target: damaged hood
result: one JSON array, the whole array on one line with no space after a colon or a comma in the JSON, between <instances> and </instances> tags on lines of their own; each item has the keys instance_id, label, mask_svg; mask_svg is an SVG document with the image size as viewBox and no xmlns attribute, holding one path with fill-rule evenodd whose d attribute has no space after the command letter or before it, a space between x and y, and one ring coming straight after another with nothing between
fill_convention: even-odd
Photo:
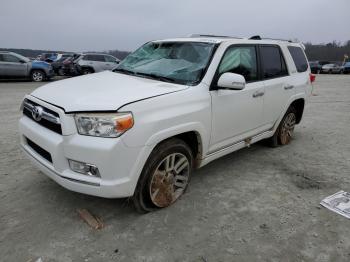
<instances>
[{"instance_id":1,"label":"damaged hood","mask_svg":"<svg viewBox=\"0 0 350 262\"><path fill-rule=\"evenodd\" d=\"M62 108L67 112L88 111L109 111L116 110L126 104L153 97L183 90L188 88L188 86L164 82L155 80L116 73L108 71L57 81L43 86L30 93L35 97Z\"/></svg>"}]
</instances>

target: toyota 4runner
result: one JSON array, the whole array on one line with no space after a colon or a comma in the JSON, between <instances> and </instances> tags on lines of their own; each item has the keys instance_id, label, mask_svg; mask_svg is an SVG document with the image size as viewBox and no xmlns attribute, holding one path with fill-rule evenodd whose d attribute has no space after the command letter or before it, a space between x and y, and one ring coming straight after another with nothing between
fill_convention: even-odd
<instances>
[{"instance_id":1,"label":"toyota 4runner","mask_svg":"<svg viewBox=\"0 0 350 262\"><path fill-rule=\"evenodd\" d=\"M67 189L86 194L109 198L132 197L137 209L145 212L169 206L177 200L186 190L193 170L199 168L220 157L264 139L273 146L284 145L290 143L295 125L301 121L306 99L311 92L313 79L302 44L279 40L263 39L257 36L249 39L198 35L192 37L148 42L124 59L113 72L108 71L50 83L35 90L24 98L21 109L24 113L19 122L20 142L24 152L42 172Z\"/></svg>"}]
</instances>

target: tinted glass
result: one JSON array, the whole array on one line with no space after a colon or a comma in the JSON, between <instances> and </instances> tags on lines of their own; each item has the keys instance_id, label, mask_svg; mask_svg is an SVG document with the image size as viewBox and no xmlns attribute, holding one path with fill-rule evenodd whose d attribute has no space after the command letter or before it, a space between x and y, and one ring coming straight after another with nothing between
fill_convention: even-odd
<instances>
[{"instance_id":1,"label":"tinted glass","mask_svg":"<svg viewBox=\"0 0 350 262\"><path fill-rule=\"evenodd\" d=\"M247 82L257 80L258 75L257 72L257 65L256 52L255 47L238 47L233 46L233 47L228 48L219 66L219 75L229 72L239 74L244 76Z\"/></svg>"},{"instance_id":2,"label":"tinted glass","mask_svg":"<svg viewBox=\"0 0 350 262\"><path fill-rule=\"evenodd\" d=\"M85 55L84 58L84 60L93 61L105 62L104 57L105 56L99 55Z\"/></svg>"},{"instance_id":3,"label":"tinted glass","mask_svg":"<svg viewBox=\"0 0 350 262\"><path fill-rule=\"evenodd\" d=\"M260 48L261 53L262 65L263 77L266 79L279 77L283 76L288 75L285 62L283 57L280 51L279 47L273 46L261 46L261 50Z\"/></svg>"},{"instance_id":4,"label":"tinted glass","mask_svg":"<svg viewBox=\"0 0 350 262\"><path fill-rule=\"evenodd\" d=\"M288 49L292 57L295 64L296 68L298 72L304 72L308 69L308 65L307 60L302 49L300 47L288 46Z\"/></svg>"},{"instance_id":5,"label":"tinted glass","mask_svg":"<svg viewBox=\"0 0 350 262\"><path fill-rule=\"evenodd\" d=\"M13 55L8 54L4 54L2 55L3 57L3 61L8 62L13 62L17 63L20 62L20 59Z\"/></svg>"}]
</instances>

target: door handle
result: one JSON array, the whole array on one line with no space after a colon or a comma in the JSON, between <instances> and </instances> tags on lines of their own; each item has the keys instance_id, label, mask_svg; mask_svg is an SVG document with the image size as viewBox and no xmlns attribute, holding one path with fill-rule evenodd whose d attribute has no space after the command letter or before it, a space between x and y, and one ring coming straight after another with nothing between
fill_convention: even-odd
<instances>
[{"instance_id":1,"label":"door handle","mask_svg":"<svg viewBox=\"0 0 350 262\"><path fill-rule=\"evenodd\" d=\"M262 91L257 91L255 92L254 92L252 96L254 97L252 98L256 98L264 95L264 92Z\"/></svg>"},{"instance_id":2,"label":"door handle","mask_svg":"<svg viewBox=\"0 0 350 262\"><path fill-rule=\"evenodd\" d=\"M295 87L292 85L288 85L283 87L285 88L283 89L288 90L292 89Z\"/></svg>"}]
</instances>

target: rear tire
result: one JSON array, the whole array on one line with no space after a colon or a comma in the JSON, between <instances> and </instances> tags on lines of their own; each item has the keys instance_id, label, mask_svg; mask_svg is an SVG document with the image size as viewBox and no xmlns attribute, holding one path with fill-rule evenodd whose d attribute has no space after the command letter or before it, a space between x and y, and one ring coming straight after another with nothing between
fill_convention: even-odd
<instances>
[{"instance_id":1,"label":"rear tire","mask_svg":"<svg viewBox=\"0 0 350 262\"><path fill-rule=\"evenodd\" d=\"M183 141L176 138L172 138L161 143L153 150L144 167L136 187L133 199L134 205L137 211L141 213L145 213L169 206L172 204L182 196L187 188L191 176L193 164L193 159L192 152L188 145Z\"/></svg>"},{"instance_id":2,"label":"rear tire","mask_svg":"<svg viewBox=\"0 0 350 262\"><path fill-rule=\"evenodd\" d=\"M40 70L33 70L31 73L31 80L35 82L41 82L45 80L46 78L46 76L44 72Z\"/></svg>"},{"instance_id":3,"label":"rear tire","mask_svg":"<svg viewBox=\"0 0 350 262\"><path fill-rule=\"evenodd\" d=\"M281 145L286 145L290 143L296 123L297 115L296 109L292 106L290 106L280 123L277 129L272 137L267 140L269 145L272 147L277 147Z\"/></svg>"},{"instance_id":4,"label":"rear tire","mask_svg":"<svg viewBox=\"0 0 350 262\"><path fill-rule=\"evenodd\" d=\"M94 71L92 69L88 68L83 68L82 70L82 74L85 75L94 73Z\"/></svg>"}]
</instances>

